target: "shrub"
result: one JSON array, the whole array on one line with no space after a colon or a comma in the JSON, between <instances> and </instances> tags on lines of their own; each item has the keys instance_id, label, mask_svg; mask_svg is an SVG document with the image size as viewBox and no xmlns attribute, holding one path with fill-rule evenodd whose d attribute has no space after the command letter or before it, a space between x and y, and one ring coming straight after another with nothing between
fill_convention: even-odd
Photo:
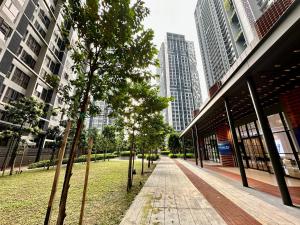
<instances>
[{"instance_id":1,"label":"shrub","mask_svg":"<svg viewBox=\"0 0 300 225\"><path fill-rule=\"evenodd\" d=\"M168 150L164 150L166 151L161 151L160 154L162 155L166 155L166 156L170 154L171 152Z\"/></svg>"},{"instance_id":2,"label":"shrub","mask_svg":"<svg viewBox=\"0 0 300 225\"><path fill-rule=\"evenodd\" d=\"M186 153L186 158L194 158L195 157L193 153Z\"/></svg>"},{"instance_id":3,"label":"shrub","mask_svg":"<svg viewBox=\"0 0 300 225\"><path fill-rule=\"evenodd\" d=\"M123 157L129 157L130 155L130 151L122 151L121 153L120 151L120 156Z\"/></svg>"},{"instance_id":4,"label":"shrub","mask_svg":"<svg viewBox=\"0 0 300 225\"><path fill-rule=\"evenodd\" d=\"M177 158L177 154L170 153L168 156L171 158Z\"/></svg>"},{"instance_id":5,"label":"shrub","mask_svg":"<svg viewBox=\"0 0 300 225\"><path fill-rule=\"evenodd\" d=\"M171 153L168 155L170 158L184 158L184 154L179 153L175 154ZM186 153L186 158L194 158L194 154L192 153Z\"/></svg>"},{"instance_id":6,"label":"shrub","mask_svg":"<svg viewBox=\"0 0 300 225\"><path fill-rule=\"evenodd\" d=\"M150 160L156 161L157 160L160 158L159 154L150 154L152 155L148 154L146 154L145 153L144 158L146 158L146 160L149 160L150 157ZM142 154L138 154L137 156L138 158L142 158Z\"/></svg>"},{"instance_id":7,"label":"shrub","mask_svg":"<svg viewBox=\"0 0 300 225\"><path fill-rule=\"evenodd\" d=\"M47 167L50 162L50 160L44 160L42 161L38 161L40 162L33 163L28 166L28 169L32 169L36 168ZM91 161L95 161L95 159L96 158L96 160L103 160L104 158L104 154L97 154L96 157L95 156L95 154L92 154L91 157ZM83 155L75 159L74 163L86 162L86 155ZM118 156L112 153L107 153L106 155L106 159L109 159L117 157ZM64 160L63 158L62 164L67 164L68 160L66 157ZM56 165L57 164L57 160L56 160L52 162L50 166Z\"/></svg>"}]
</instances>

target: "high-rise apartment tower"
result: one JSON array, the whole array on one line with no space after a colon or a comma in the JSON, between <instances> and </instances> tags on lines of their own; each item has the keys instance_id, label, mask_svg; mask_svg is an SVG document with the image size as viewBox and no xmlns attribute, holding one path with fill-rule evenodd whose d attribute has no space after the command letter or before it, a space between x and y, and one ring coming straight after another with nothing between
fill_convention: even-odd
<instances>
[{"instance_id":1,"label":"high-rise apartment tower","mask_svg":"<svg viewBox=\"0 0 300 225\"><path fill-rule=\"evenodd\" d=\"M168 97L172 96L174 100L164 112L165 119L176 131L181 131L192 121L192 114L195 109L199 108L202 102L199 77L197 70L197 66L193 42L186 41L184 35L175 34L171 33L167 33L166 41L162 43L159 55L160 65L158 71L160 75L160 95Z\"/></svg>"},{"instance_id":2,"label":"high-rise apartment tower","mask_svg":"<svg viewBox=\"0 0 300 225\"><path fill-rule=\"evenodd\" d=\"M58 76L60 81L59 85L65 85L75 76L71 68L73 63L65 47L61 26L64 20L62 14L62 0L5 0L1 1L0 12L0 130L6 129L7 120L4 109L5 105L24 96L32 96L45 104L44 114L39 124L40 128L45 130L50 126L57 126L64 116L61 112L56 115L51 114L52 109L63 106L62 96L59 96L57 89L51 86L51 76ZM75 32L70 32L69 38L71 42L76 38Z\"/></svg>"}]
</instances>

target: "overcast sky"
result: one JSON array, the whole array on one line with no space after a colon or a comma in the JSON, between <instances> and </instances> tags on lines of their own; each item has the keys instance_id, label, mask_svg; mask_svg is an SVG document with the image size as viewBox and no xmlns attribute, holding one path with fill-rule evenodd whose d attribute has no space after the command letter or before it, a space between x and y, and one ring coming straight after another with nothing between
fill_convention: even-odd
<instances>
[{"instance_id":1,"label":"overcast sky","mask_svg":"<svg viewBox=\"0 0 300 225\"><path fill-rule=\"evenodd\" d=\"M150 16L146 20L146 26L152 28L155 33L155 43L159 49L161 44L165 39L167 32L176 33L185 35L187 41L194 41L197 58L198 67L198 71L200 76L200 80L203 99L207 98L207 91L201 62L199 46L196 29L194 17L194 13L197 0L144 0L147 6L151 12Z\"/></svg>"}]
</instances>

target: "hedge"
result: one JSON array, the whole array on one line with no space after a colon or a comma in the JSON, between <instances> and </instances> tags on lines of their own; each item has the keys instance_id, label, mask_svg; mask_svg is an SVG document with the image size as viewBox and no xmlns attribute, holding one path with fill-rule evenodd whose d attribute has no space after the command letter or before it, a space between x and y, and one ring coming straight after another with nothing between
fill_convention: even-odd
<instances>
[{"instance_id":1,"label":"hedge","mask_svg":"<svg viewBox=\"0 0 300 225\"><path fill-rule=\"evenodd\" d=\"M47 167L50 163L50 166L56 165L57 161L57 160L50 162L50 160L45 160L41 161L38 162L34 163L33 163L28 166L28 169L32 169L36 168ZM86 162L86 155L79 156L81 157L76 158L74 162L77 163L82 162ZM109 153L106 154L106 159L114 158L118 156L117 155ZM97 154L96 156L96 160L100 160L104 159L104 154ZM67 164L68 160L66 157L64 160L63 158L62 164ZM91 156L91 161L95 161L95 154L94 154L92 155Z\"/></svg>"},{"instance_id":2,"label":"hedge","mask_svg":"<svg viewBox=\"0 0 300 225\"><path fill-rule=\"evenodd\" d=\"M177 158L177 154L170 153L168 156L171 158Z\"/></svg>"},{"instance_id":3,"label":"hedge","mask_svg":"<svg viewBox=\"0 0 300 225\"><path fill-rule=\"evenodd\" d=\"M121 157L129 157L130 155L130 151L121 151L120 154Z\"/></svg>"},{"instance_id":4,"label":"hedge","mask_svg":"<svg viewBox=\"0 0 300 225\"><path fill-rule=\"evenodd\" d=\"M146 158L146 160L149 160L150 157L150 160L156 161L157 160L160 158L159 154L150 154L152 155L148 154L146 154L145 153L144 158ZM137 156L138 158L142 158L142 154L138 154Z\"/></svg>"},{"instance_id":5,"label":"hedge","mask_svg":"<svg viewBox=\"0 0 300 225\"><path fill-rule=\"evenodd\" d=\"M168 156L171 158L184 158L184 154L179 154L181 153L176 154L170 153ZM192 153L186 153L186 158L194 158L194 154Z\"/></svg>"},{"instance_id":6,"label":"hedge","mask_svg":"<svg viewBox=\"0 0 300 225\"><path fill-rule=\"evenodd\" d=\"M171 152L167 150L165 151L161 151L160 154L162 155L166 155L166 156L170 154Z\"/></svg>"}]
</instances>

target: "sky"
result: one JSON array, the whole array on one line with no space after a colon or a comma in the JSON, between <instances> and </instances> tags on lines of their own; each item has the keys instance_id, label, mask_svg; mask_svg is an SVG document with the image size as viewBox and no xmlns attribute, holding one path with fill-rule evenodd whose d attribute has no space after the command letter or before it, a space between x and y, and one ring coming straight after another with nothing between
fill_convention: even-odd
<instances>
[{"instance_id":1,"label":"sky","mask_svg":"<svg viewBox=\"0 0 300 225\"><path fill-rule=\"evenodd\" d=\"M145 21L145 26L153 29L155 33L155 37L154 42L159 50L161 44L165 39L167 32L176 33L185 35L186 40L194 42L195 46L198 68L200 79L201 88L203 100L207 99L207 90L203 71L198 40L195 22L194 17L194 13L197 2L197 0L144 0L147 6L150 10L150 15Z\"/></svg>"}]
</instances>

